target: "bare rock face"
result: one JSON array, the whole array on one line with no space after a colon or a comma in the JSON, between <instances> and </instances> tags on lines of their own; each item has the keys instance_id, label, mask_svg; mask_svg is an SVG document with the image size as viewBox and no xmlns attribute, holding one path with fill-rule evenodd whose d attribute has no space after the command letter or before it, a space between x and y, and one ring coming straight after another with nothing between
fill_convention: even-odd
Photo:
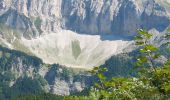
<instances>
[{"instance_id":1,"label":"bare rock face","mask_svg":"<svg viewBox=\"0 0 170 100\"><path fill-rule=\"evenodd\" d=\"M1 16L0 17L0 23L3 25L13 29L17 29L18 33L18 35L20 35L27 38L35 37L40 35L38 31L34 25L29 18L25 17L24 15L20 14L15 10L11 9L10 9Z\"/></svg>"},{"instance_id":2,"label":"bare rock face","mask_svg":"<svg viewBox=\"0 0 170 100\"><path fill-rule=\"evenodd\" d=\"M4 13L10 9L16 10L18 14L24 15L30 19L32 23L32 27L35 26L38 32L34 32L34 34L42 33L55 32L59 29L63 28L72 30L80 33L93 34L114 34L121 35L130 36L136 33L136 28L143 28L150 29L155 28L160 31L163 31L169 24L169 8L165 7L164 3L169 3L165 0L164 1L154 0L101 0L2 0L0 3L0 14ZM16 23L21 24L22 28L28 29L21 23L23 22L18 22L19 18Z\"/></svg>"},{"instance_id":3,"label":"bare rock face","mask_svg":"<svg viewBox=\"0 0 170 100\"><path fill-rule=\"evenodd\" d=\"M166 9L156 1L154 0L147 0L143 1L139 0L91 0L72 0L74 1L69 0L65 0L65 1L62 13L63 16L66 20L66 24L65 22L66 27L85 33L98 34L116 34L123 35L121 34L128 35L132 35L137 32L136 31L137 28L145 28L149 29L154 28L158 29L159 31L163 31L169 24L168 25L169 22L168 13ZM72 9L73 10L68 10L68 9Z\"/></svg>"},{"instance_id":4,"label":"bare rock face","mask_svg":"<svg viewBox=\"0 0 170 100\"><path fill-rule=\"evenodd\" d=\"M5 19L7 20L3 20L2 24L7 24L5 25L21 30L21 29L25 31L21 33L27 33L28 36L23 36L26 37L35 37L41 35L42 32L47 33L52 31L55 32L60 28L61 19L60 8L61 10L60 3L62 1L58 0L49 0L51 1L43 0L4 0L0 1L0 13L2 18L0 19ZM20 17L21 15L22 17L22 18ZM13 13L14 12L16 13ZM14 17L11 17L12 16ZM24 19L26 20L23 20ZM20 26L22 27L19 27Z\"/></svg>"}]
</instances>

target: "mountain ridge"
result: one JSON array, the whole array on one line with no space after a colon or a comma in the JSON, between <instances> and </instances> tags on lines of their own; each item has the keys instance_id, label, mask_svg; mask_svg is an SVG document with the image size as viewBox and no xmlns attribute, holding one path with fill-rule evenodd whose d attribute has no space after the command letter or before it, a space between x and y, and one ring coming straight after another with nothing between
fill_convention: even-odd
<instances>
[{"instance_id":1,"label":"mountain ridge","mask_svg":"<svg viewBox=\"0 0 170 100\"><path fill-rule=\"evenodd\" d=\"M146 28L148 29L155 28L160 31L162 31L168 26L167 24L169 21L169 11L168 11L166 6L160 5L166 3L166 0L162 1L154 0L145 0L141 1L137 0L106 0L108 1L102 0L97 1L89 0L48 0L50 1L43 0L39 1L35 0L24 0L26 1L19 0L13 1L15 0L4 0L0 2L1 6L0 12L6 11L10 9L14 9L15 10L19 13L24 15L29 18L33 17L33 22L35 21L38 16L42 21L42 22L40 26L42 31L45 32L51 32L49 31L55 32L59 29L63 29L61 28L72 30L80 33L93 34L104 34L133 35L136 33L136 29L139 28ZM161 22L161 24L159 20L163 20ZM164 26L161 28L162 24Z\"/></svg>"},{"instance_id":2,"label":"mountain ridge","mask_svg":"<svg viewBox=\"0 0 170 100\"><path fill-rule=\"evenodd\" d=\"M165 0L160 1L158 0L98 0L97 1L93 0L23 0L2 0L0 3L0 22L3 26L1 32L1 45L5 45L10 48L27 52L31 53L42 59L46 62L55 63L60 63L65 65L74 66L86 66L91 68L95 66L99 66L112 56L126 51L126 47L131 47L134 43L131 41L125 41L128 39L118 39L118 42L113 39L108 39L104 37L125 37L134 36L139 28L143 28L147 30L155 29L161 33L168 28L170 21L169 15L170 11L167 5L164 5L168 2ZM90 35L91 38L87 37ZM40 43L42 45L37 45ZM64 44L67 42L67 45Z\"/></svg>"}]
</instances>

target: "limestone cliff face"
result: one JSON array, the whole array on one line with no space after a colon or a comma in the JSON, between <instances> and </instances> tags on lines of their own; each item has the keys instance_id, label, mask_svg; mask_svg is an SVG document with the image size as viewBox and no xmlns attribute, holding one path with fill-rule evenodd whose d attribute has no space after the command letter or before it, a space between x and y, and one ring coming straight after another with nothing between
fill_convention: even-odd
<instances>
[{"instance_id":1,"label":"limestone cliff face","mask_svg":"<svg viewBox=\"0 0 170 100\"><path fill-rule=\"evenodd\" d=\"M3 20L3 25L4 23L8 26L13 27L11 28L16 28L23 31L23 34L24 32L26 36L24 37L35 37L39 35L44 32L45 33L53 31L54 32L60 28L61 24L61 19L60 8L61 10L60 4L61 6L60 0L4 0L0 1L0 12L1 16L0 20L4 19ZM15 13L12 12L16 11L15 12ZM20 17L21 15L22 17L22 18ZM25 19L27 20L22 20ZM1 22L2 24L2 21ZM29 22L31 23L28 23Z\"/></svg>"},{"instance_id":2,"label":"limestone cliff face","mask_svg":"<svg viewBox=\"0 0 170 100\"><path fill-rule=\"evenodd\" d=\"M74 30L84 33L97 34L116 34L123 35L121 34L128 35L132 35L137 32L136 31L137 28L143 28L150 29L155 28L160 31L163 31L169 24L169 12L161 3L156 0L63 0L62 10L61 12L62 16L64 19L65 23L65 27Z\"/></svg>"},{"instance_id":3,"label":"limestone cliff face","mask_svg":"<svg viewBox=\"0 0 170 100\"><path fill-rule=\"evenodd\" d=\"M155 28L160 31L162 31L168 26L170 21L169 18L169 8L164 5L165 3L169 3L165 0L128 0L2 0L0 3L0 14L2 15L6 13L10 9L16 10L19 15L23 15L29 18L32 23L32 30L34 30L34 34L39 34L43 32L45 33L53 31L54 32L61 28L68 29L81 33L92 34L108 34L133 35L136 31L137 28L143 28L150 29ZM25 28L21 21L18 19L16 23L20 24ZM38 24L37 22L37 18L40 19ZM9 20L5 22L8 22Z\"/></svg>"}]
</instances>

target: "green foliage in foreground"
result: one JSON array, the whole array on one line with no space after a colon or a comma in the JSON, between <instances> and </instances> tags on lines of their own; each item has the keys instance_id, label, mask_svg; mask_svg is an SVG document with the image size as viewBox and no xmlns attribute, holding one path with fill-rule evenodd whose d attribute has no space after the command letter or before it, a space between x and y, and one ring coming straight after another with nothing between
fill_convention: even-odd
<instances>
[{"instance_id":1,"label":"green foliage in foreground","mask_svg":"<svg viewBox=\"0 0 170 100\"><path fill-rule=\"evenodd\" d=\"M135 66L136 72L137 70L139 74L139 78L132 77L128 78L122 77L114 77L110 78L106 77L105 72L107 72L107 68L101 68L97 67L92 70L91 73L92 73L98 78L96 82L92 88L91 89L88 96L78 96L66 97L65 96L66 100L114 100L169 100L170 98L170 60L165 64L159 67L156 63L156 59L157 59L162 55L157 51L160 49L155 46L151 44L149 40L152 38L152 34L151 34L144 30L139 30L139 34L135 37L136 45L138 45L140 49L137 56ZM167 48L169 44L168 42L162 45L167 45ZM169 34L164 37L168 38L170 36Z\"/></svg>"},{"instance_id":2,"label":"green foliage in foreground","mask_svg":"<svg viewBox=\"0 0 170 100\"><path fill-rule=\"evenodd\" d=\"M170 97L170 61L166 61L168 62L162 66L158 66L155 61L162 55L158 52L158 48L151 44L149 40L152 38L152 34L148 33L148 32L143 30L139 30L139 34L135 38L136 45L138 45L140 49L138 55L135 65L135 69L139 72L139 76L140 77L136 78L112 77L114 78L110 79L107 78L104 73L108 70L105 68L101 68L97 67L91 72L98 77L98 81L94 84L92 91L89 93L93 93L95 95L95 99L98 100L168 100ZM168 41L165 45L169 45ZM168 38L168 35L166 35L166 38Z\"/></svg>"}]
</instances>

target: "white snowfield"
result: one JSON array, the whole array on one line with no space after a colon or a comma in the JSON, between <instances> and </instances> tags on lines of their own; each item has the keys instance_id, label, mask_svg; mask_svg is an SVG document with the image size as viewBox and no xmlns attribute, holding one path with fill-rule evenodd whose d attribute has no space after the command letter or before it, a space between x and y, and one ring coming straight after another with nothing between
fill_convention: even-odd
<instances>
[{"instance_id":1,"label":"white snowfield","mask_svg":"<svg viewBox=\"0 0 170 100\"><path fill-rule=\"evenodd\" d=\"M21 40L23 44L24 45L29 48L32 53L43 60L45 63L52 64L57 63L62 65L66 65L68 67L90 69L96 66L98 66L102 64L113 55L115 55L121 53L124 48L131 44L131 41L123 41L122 39L108 39L102 40L100 36L98 35L90 35L78 34L74 32L67 30L62 30L56 33L52 33L43 35L38 38L29 40L22 38ZM107 36L111 38L113 37Z\"/></svg>"}]
</instances>

